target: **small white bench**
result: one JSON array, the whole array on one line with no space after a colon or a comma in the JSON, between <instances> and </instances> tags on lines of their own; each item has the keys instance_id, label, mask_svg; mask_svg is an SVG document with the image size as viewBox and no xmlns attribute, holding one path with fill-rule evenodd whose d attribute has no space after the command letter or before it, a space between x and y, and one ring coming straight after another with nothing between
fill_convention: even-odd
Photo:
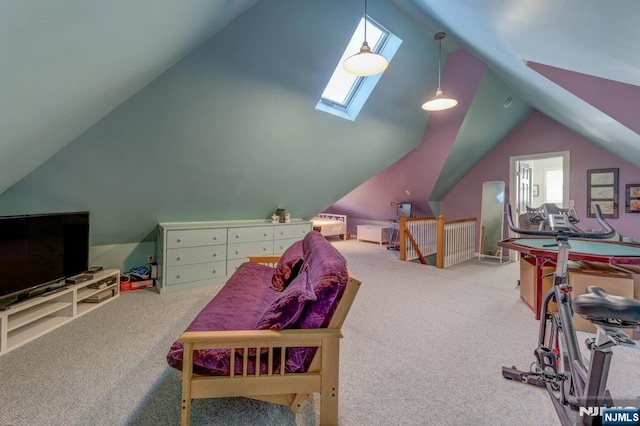
<instances>
[{"instance_id":1,"label":"small white bench","mask_svg":"<svg viewBox=\"0 0 640 426\"><path fill-rule=\"evenodd\" d=\"M392 226L390 225L366 224L357 225L357 241L367 241L376 242L382 245L390 242L391 238L391 234Z\"/></svg>"}]
</instances>

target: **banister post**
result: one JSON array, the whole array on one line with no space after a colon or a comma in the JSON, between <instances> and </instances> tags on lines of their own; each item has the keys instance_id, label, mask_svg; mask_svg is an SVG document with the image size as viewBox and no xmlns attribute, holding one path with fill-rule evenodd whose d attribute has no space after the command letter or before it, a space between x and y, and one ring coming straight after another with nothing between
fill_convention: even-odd
<instances>
[{"instance_id":1,"label":"banister post","mask_svg":"<svg viewBox=\"0 0 640 426\"><path fill-rule=\"evenodd\" d=\"M444 219L442 214L439 214L437 221L437 231L436 266L438 268L444 268Z\"/></svg>"},{"instance_id":2,"label":"banister post","mask_svg":"<svg viewBox=\"0 0 640 426\"><path fill-rule=\"evenodd\" d=\"M404 213L401 213L399 220L399 246L400 254L399 256L401 261L406 261L406 217Z\"/></svg>"}]
</instances>

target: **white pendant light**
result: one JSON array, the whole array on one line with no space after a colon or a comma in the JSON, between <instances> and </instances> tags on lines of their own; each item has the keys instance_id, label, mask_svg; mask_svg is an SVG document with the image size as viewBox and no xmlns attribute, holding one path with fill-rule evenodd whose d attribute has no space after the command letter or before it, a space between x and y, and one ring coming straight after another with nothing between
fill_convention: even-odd
<instances>
[{"instance_id":1,"label":"white pendant light","mask_svg":"<svg viewBox=\"0 0 640 426\"><path fill-rule=\"evenodd\" d=\"M364 40L359 52L345 59L343 63L343 68L349 73L360 76L371 76L382 72L388 67L388 61L384 56L371 52L371 50L366 39L367 15L367 0L365 0L364 25Z\"/></svg>"},{"instance_id":2,"label":"white pendant light","mask_svg":"<svg viewBox=\"0 0 640 426\"><path fill-rule=\"evenodd\" d=\"M457 105L457 100L448 97L444 95L441 86L441 41L446 37L446 33L442 32L438 32L433 38L439 42L438 81L438 88L434 97L429 100L422 105L422 109L429 111L439 111L449 109Z\"/></svg>"}]
</instances>

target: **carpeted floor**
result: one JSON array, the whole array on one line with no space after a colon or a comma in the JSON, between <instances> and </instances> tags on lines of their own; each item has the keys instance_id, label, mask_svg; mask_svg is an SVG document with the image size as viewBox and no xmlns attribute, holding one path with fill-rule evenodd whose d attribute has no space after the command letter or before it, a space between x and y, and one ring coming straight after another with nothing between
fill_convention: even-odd
<instances>
[{"instance_id":1,"label":"carpeted floor","mask_svg":"<svg viewBox=\"0 0 640 426\"><path fill-rule=\"evenodd\" d=\"M505 364L527 369L532 360L539 325L531 312L519 299L517 263L501 265L473 260L445 270L397 260L398 253L372 243L335 240L334 244L348 260L351 271L364 283L345 323L341 352L339 420L341 425L552 425L559 424L545 390L502 379L501 368ZM147 290L122 293L120 298L0 358L0 426L79 425L177 425L180 417L180 386L178 372L167 366L165 358L169 346L220 287L216 285L162 296ZM193 425L317 425L319 396L314 395L299 414L293 414L288 408L241 398L194 401ZM618 347L614 349L609 388L615 398L640 404L640 349Z\"/></svg>"}]
</instances>

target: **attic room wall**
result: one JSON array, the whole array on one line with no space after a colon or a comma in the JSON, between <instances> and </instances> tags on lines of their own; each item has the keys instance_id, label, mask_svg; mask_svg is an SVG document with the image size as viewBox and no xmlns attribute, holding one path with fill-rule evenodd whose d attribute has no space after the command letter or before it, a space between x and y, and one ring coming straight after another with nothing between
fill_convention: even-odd
<instances>
[{"instance_id":1,"label":"attic room wall","mask_svg":"<svg viewBox=\"0 0 640 426\"><path fill-rule=\"evenodd\" d=\"M358 222L387 221L396 216L396 204L403 202L412 202L412 214L419 216L433 216L428 200L439 174L446 162L469 108L486 72L486 65L462 49L459 49L447 56L443 74L443 86L456 88L446 93L459 101L457 107L448 110L429 113L415 107L429 117L428 125L425 130L420 148L412 151L355 189L330 207L330 212L347 214L350 233L355 233Z\"/></svg>"},{"instance_id":2,"label":"attic room wall","mask_svg":"<svg viewBox=\"0 0 640 426\"><path fill-rule=\"evenodd\" d=\"M482 184L486 181L504 181L507 186L507 200L509 192L509 160L511 156L563 151L570 151L570 199L575 200L575 207L581 220L580 227L585 229L600 228L596 220L587 217L586 211L587 197L587 169L619 168L619 219L607 219L621 235L640 241L640 215L626 213L624 205L624 192L626 183L640 183L640 169L606 151L574 132L539 112L535 111L504 140L461 181L444 199L441 205L444 217L449 220L471 217L480 218ZM480 235L478 229L475 235Z\"/></svg>"},{"instance_id":3,"label":"attic room wall","mask_svg":"<svg viewBox=\"0 0 640 426\"><path fill-rule=\"evenodd\" d=\"M124 258L121 264L101 264L119 267L144 263L153 243L155 225L161 221L219 220L268 218L278 206L287 208L294 218L309 218L420 144L427 119L418 107L427 88L433 86L438 75L424 71L438 59L434 50L422 48L429 37L389 1L377 0L369 1L369 13L404 41L355 123L313 109L362 14L362 2L275 0L260 2L120 106L14 186L0 196L0 214L14 214L80 210L91 211L91 246L108 259ZM143 249L135 251L141 241L149 242Z\"/></svg>"},{"instance_id":4,"label":"attic room wall","mask_svg":"<svg viewBox=\"0 0 640 426\"><path fill-rule=\"evenodd\" d=\"M412 204L412 214L416 216L434 216L440 212L440 202L457 183L481 160L490 152L532 111L532 107L522 100L481 61L463 49L457 49L446 57L442 79L446 94L458 100L458 106L448 110L428 113L428 122L421 146L406 155L368 180L332 205L326 212L347 214L349 231L355 234L358 224L378 222L387 223L396 216L397 203L408 202Z\"/></svg>"}]
</instances>

